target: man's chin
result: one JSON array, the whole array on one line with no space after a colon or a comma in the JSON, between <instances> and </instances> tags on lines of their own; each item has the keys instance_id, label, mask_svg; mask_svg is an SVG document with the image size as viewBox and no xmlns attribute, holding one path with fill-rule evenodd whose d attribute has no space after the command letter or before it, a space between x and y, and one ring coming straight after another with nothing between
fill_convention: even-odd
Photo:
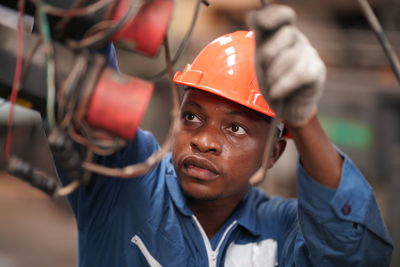
<instances>
[{"instance_id":1,"label":"man's chin","mask_svg":"<svg viewBox=\"0 0 400 267\"><path fill-rule=\"evenodd\" d=\"M194 194L190 192L185 192L184 190L184 194L189 200L204 201L213 201L217 200L221 198L221 196L217 195L201 194L197 194L199 193Z\"/></svg>"},{"instance_id":2,"label":"man's chin","mask_svg":"<svg viewBox=\"0 0 400 267\"><path fill-rule=\"evenodd\" d=\"M210 201L214 201L219 199L222 198L221 194L220 194L216 192L207 192L207 190L196 190L192 188L184 188L186 187L181 185L182 190L186 198L193 200Z\"/></svg>"}]
</instances>

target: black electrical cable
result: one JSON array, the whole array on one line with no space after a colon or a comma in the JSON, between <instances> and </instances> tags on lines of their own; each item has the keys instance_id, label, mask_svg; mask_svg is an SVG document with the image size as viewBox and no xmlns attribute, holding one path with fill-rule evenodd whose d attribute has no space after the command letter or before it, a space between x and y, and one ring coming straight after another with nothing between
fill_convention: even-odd
<instances>
[{"instance_id":1,"label":"black electrical cable","mask_svg":"<svg viewBox=\"0 0 400 267\"><path fill-rule=\"evenodd\" d=\"M400 66L398 58L396 54L387 37L384 32L380 23L368 2L365 0L357 0L364 14L372 29L376 35L385 53L389 60L392 69L400 85Z\"/></svg>"},{"instance_id":2,"label":"black electrical cable","mask_svg":"<svg viewBox=\"0 0 400 267\"><path fill-rule=\"evenodd\" d=\"M63 16L60 21L57 22L55 26L55 31L57 32L57 36L60 38L65 38L65 31L67 27L67 26L73 18L72 16ZM74 0L71 6L72 9L82 7L86 2L86 0Z\"/></svg>"},{"instance_id":3,"label":"black electrical cable","mask_svg":"<svg viewBox=\"0 0 400 267\"><path fill-rule=\"evenodd\" d=\"M268 168L267 166L271 153L272 155L274 138L275 137L274 132L277 127L280 120L282 116L284 105L284 100L279 100L274 111L276 115L271 119L270 124L270 130L268 131L267 140L264 147L264 150L261 167L251 176L250 181L251 185L258 185L266 179L268 172ZM266 100L266 94L267 90L265 88L265 83L260 81L260 91ZM262 8L268 4L268 0L261 0Z\"/></svg>"},{"instance_id":4,"label":"black electrical cable","mask_svg":"<svg viewBox=\"0 0 400 267\"><path fill-rule=\"evenodd\" d=\"M57 188L57 183L56 185L55 179L50 179L47 175L33 167L30 163L26 161L16 157L12 156L8 162L7 171L14 176L18 178L31 184L32 186L41 190L50 196L53 196Z\"/></svg>"},{"instance_id":5,"label":"black electrical cable","mask_svg":"<svg viewBox=\"0 0 400 267\"><path fill-rule=\"evenodd\" d=\"M54 128L49 135L48 139L52 153L58 164L63 170L67 177L73 180L82 180L83 175L84 171L81 167L81 163L83 159L82 153L78 150L76 144L69 137L66 132L58 128ZM86 180L82 182L87 182Z\"/></svg>"},{"instance_id":6,"label":"black electrical cable","mask_svg":"<svg viewBox=\"0 0 400 267\"><path fill-rule=\"evenodd\" d=\"M208 7L210 5L209 1L205 0L201 0L203 4L207 6Z\"/></svg>"},{"instance_id":7,"label":"black electrical cable","mask_svg":"<svg viewBox=\"0 0 400 267\"><path fill-rule=\"evenodd\" d=\"M189 43L190 40L195 26L196 25L200 9L201 4L203 4L207 6L207 7L210 5L208 1L202 0L198 0L193 14L191 23L188 29L185 34L185 35L180 44L172 60L171 61L172 66L174 66L179 59ZM167 68L163 69L163 70L151 77L151 80L157 80L159 79L167 73Z\"/></svg>"},{"instance_id":8,"label":"black electrical cable","mask_svg":"<svg viewBox=\"0 0 400 267\"><path fill-rule=\"evenodd\" d=\"M77 7L74 2L72 8L64 9L53 6L46 3L40 4L42 7L44 12L50 15L58 16L63 17L67 17L84 16L92 14L110 4L114 1L111 0L99 0L87 6L81 7ZM30 0L36 5L37 5L39 1L38 0L34 1Z\"/></svg>"},{"instance_id":9,"label":"black electrical cable","mask_svg":"<svg viewBox=\"0 0 400 267\"><path fill-rule=\"evenodd\" d=\"M78 41L74 40L67 40L67 44L72 48L78 50L86 48L91 48L97 46L106 41L113 35L133 17L137 15L143 3L143 0L133 0L128 9L125 13L123 17L114 25L98 33L88 36L83 39ZM96 25L92 26L96 28ZM103 23L103 21L99 23Z\"/></svg>"}]
</instances>

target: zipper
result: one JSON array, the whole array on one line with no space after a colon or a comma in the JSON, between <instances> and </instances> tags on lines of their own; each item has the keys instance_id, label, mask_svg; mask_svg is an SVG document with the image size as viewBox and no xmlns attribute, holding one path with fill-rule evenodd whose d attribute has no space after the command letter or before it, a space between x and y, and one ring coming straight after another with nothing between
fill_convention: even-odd
<instances>
[{"instance_id":1,"label":"zipper","mask_svg":"<svg viewBox=\"0 0 400 267\"><path fill-rule=\"evenodd\" d=\"M150 253L141 239L138 235L136 235L132 237L131 242L137 245L137 246L144 256L150 266L151 267L162 267L162 266Z\"/></svg>"},{"instance_id":2,"label":"zipper","mask_svg":"<svg viewBox=\"0 0 400 267\"><path fill-rule=\"evenodd\" d=\"M192 216L201 234L204 243L206 248L208 259L209 267L216 267L218 258L219 250L221 246L227 235L233 227L237 225L237 220L233 221L231 225L226 229L217 246L215 250L212 250L212 247L210 242L204 230L198 220L193 214Z\"/></svg>"}]
</instances>

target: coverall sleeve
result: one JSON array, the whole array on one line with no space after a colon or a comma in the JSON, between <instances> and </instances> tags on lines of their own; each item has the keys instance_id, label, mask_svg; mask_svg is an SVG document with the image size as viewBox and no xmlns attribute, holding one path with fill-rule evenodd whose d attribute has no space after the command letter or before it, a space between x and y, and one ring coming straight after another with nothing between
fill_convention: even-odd
<instances>
[{"instance_id":1,"label":"coverall sleeve","mask_svg":"<svg viewBox=\"0 0 400 267\"><path fill-rule=\"evenodd\" d=\"M343 267L348 266L389 266L393 247L391 238L380 214L372 189L355 165L346 155L339 151L344 159L339 187L335 190L325 187L310 178L299 162L297 176L298 204L298 216L300 231L295 240L295 253L294 258L296 266L339 266Z\"/></svg>"},{"instance_id":2,"label":"coverall sleeve","mask_svg":"<svg viewBox=\"0 0 400 267\"><path fill-rule=\"evenodd\" d=\"M100 225L105 223L112 218L111 214L115 206L122 187L131 186L135 186L136 180L149 176L155 171L153 169L142 177L138 177L130 179L113 178L97 174L92 174L90 181L87 185L82 185L73 193L68 196L71 207L77 219L78 227L80 230L88 224L96 224ZM94 158L95 163L113 168L121 168L136 163L145 161L151 154L159 148L155 139L151 133L139 129L134 139L124 148L112 155L104 157L100 156ZM63 172L61 168L57 168L60 179L63 184L69 183L69 180Z\"/></svg>"}]
</instances>

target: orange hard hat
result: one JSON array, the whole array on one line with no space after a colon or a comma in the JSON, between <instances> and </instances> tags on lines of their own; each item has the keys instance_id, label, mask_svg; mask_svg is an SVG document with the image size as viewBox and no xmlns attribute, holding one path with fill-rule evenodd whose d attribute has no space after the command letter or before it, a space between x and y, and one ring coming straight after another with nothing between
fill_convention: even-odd
<instances>
[{"instance_id":1,"label":"orange hard hat","mask_svg":"<svg viewBox=\"0 0 400 267\"><path fill-rule=\"evenodd\" d=\"M223 97L256 111L271 117L275 117L275 114L266 102L259 89L254 65L255 41L253 31L237 31L233 33L224 35L211 42L202 50L194 60L192 64L187 64L182 72L177 72L173 79L175 83L197 88Z\"/></svg>"}]
</instances>

